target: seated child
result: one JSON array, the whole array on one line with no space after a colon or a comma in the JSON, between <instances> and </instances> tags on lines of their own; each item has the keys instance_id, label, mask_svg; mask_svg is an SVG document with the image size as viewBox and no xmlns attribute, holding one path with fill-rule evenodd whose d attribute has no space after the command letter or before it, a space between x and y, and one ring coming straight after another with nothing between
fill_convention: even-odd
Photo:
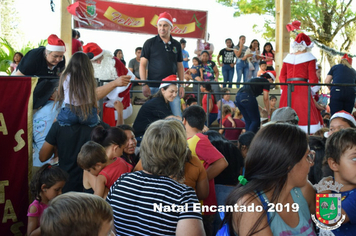
<instances>
[{"instance_id":1,"label":"seated child","mask_svg":"<svg viewBox=\"0 0 356 236\"><path fill-rule=\"evenodd\" d=\"M257 74L257 77L259 77L267 71L267 66L266 61L261 60L259 64L260 69Z\"/></svg>"},{"instance_id":2,"label":"seated child","mask_svg":"<svg viewBox=\"0 0 356 236\"><path fill-rule=\"evenodd\" d=\"M201 65L201 63L198 57L194 57L192 60L193 65L192 66L191 68L187 70L188 75L187 78L186 76L187 80L202 81L203 69Z\"/></svg>"},{"instance_id":3,"label":"seated child","mask_svg":"<svg viewBox=\"0 0 356 236\"><path fill-rule=\"evenodd\" d=\"M62 193L62 189L66 182L68 178L67 173L58 167L50 164L45 164L35 173L31 181L30 186L30 190L32 195L36 199L29 205L27 217L28 215L27 235L41 235L40 220L43 211L47 208L48 202Z\"/></svg>"},{"instance_id":4,"label":"seated child","mask_svg":"<svg viewBox=\"0 0 356 236\"><path fill-rule=\"evenodd\" d=\"M224 134L226 139L230 140L232 142L237 145L237 141L242 133L245 131L245 122L241 120L243 117L239 109L237 108L236 107L235 112L233 119L237 129L226 129ZM223 127L230 128L232 127L232 124L227 118L223 124L225 126Z\"/></svg>"},{"instance_id":5,"label":"seated child","mask_svg":"<svg viewBox=\"0 0 356 236\"><path fill-rule=\"evenodd\" d=\"M341 213L346 215L346 218L340 227L331 231L335 236L356 235L356 183L355 179L356 167L355 163L356 143L356 128L346 128L332 134L327 141L325 151L325 160L334 174L334 181L343 185L340 192L341 194L341 206L342 208Z\"/></svg>"},{"instance_id":6,"label":"seated child","mask_svg":"<svg viewBox=\"0 0 356 236\"><path fill-rule=\"evenodd\" d=\"M103 197L105 199L110 188L119 177L123 174L131 171L132 167L128 164L121 158L117 158L109 159L105 152L105 148L101 145L93 141L89 141L83 145L78 155L77 162L80 167L84 170L88 171L91 175L97 176L94 189L94 194ZM122 150L126 145L122 145Z\"/></svg>"},{"instance_id":7,"label":"seated child","mask_svg":"<svg viewBox=\"0 0 356 236\"><path fill-rule=\"evenodd\" d=\"M225 128L224 123L227 120L231 123L233 128L237 127L236 126L235 122L232 117L232 110L230 106L226 104L224 106L223 104L222 111L222 121L221 119L222 128ZM224 132L224 129L220 129L219 132L221 134L225 133Z\"/></svg>"},{"instance_id":8,"label":"seated child","mask_svg":"<svg viewBox=\"0 0 356 236\"><path fill-rule=\"evenodd\" d=\"M67 235L86 236L90 235L97 236L101 236L103 235L112 236L116 235L112 232L113 216L113 212L111 206L103 199L97 196L90 194L75 192L70 192L59 196L51 202L47 209L45 210L41 219L41 236L58 236Z\"/></svg>"}]
</instances>

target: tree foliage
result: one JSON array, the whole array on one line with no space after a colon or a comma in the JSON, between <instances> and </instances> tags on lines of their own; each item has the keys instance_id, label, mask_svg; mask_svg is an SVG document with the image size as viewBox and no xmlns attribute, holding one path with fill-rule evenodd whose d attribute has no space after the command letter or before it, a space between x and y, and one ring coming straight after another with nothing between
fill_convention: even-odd
<instances>
[{"instance_id":1,"label":"tree foliage","mask_svg":"<svg viewBox=\"0 0 356 236\"><path fill-rule=\"evenodd\" d=\"M353 42L356 38L356 12L353 0L291 0L291 21L298 20L301 22L301 28L316 41L336 50L341 51L348 52L351 48ZM234 16L239 16L243 14L252 14L267 15L275 17L275 0L218 0L216 1L224 5L234 7L236 10ZM274 41L275 30L274 28L275 22L267 19L264 25L264 29L261 36L268 40ZM332 55L327 55L331 65L334 64L332 60ZM335 40L340 40L340 43L337 45Z\"/></svg>"}]
</instances>

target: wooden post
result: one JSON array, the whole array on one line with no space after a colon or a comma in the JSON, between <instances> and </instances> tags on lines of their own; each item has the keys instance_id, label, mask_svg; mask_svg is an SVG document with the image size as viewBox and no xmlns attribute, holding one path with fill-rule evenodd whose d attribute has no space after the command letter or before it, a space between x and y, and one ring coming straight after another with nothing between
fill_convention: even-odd
<instances>
[{"instance_id":1,"label":"wooden post","mask_svg":"<svg viewBox=\"0 0 356 236\"><path fill-rule=\"evenodd\" d=\"M72 54L72 18L71 14L67 11L67 6L69 5L68 0L61 0L61 6L60 33L60 38L65 42L66 48L65 56L66 60L66 64L68 64Z\"/></svg>"},{"instance_id":2,"label":"wooden post","mask_svg":"<svg viewBox=\"0 0 356 236\"><path fill-rule=\"evenodd\" d=\"M290 34L286 28L286 24L290 23L291 14L290 5L290 0L275 0L276 12L276 42L275 65L275 69L277 76L276 81L279 82L279 76L285 56L289 53L290 45Z\"/></svg>"}]
</instances>

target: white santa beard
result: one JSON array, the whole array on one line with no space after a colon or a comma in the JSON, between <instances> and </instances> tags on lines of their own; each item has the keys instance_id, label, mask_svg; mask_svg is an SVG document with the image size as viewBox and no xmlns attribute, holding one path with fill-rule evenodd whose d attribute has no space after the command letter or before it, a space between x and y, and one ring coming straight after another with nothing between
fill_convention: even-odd
<instances>
[{"instance_id":1,"label":"white santa beard","mask_svg":"<svg viewBox=\"0 0 356 236\"><path fill-rule=\"evenodd\" d=\"M94 76L100 80L113 80L117 78L117 72L115 66L115 60L113 59L111 54L107 51L105 51L103 57L103 59L100 64L96 63L92 63L94 68Z\"/></svg>"}]
</instances>

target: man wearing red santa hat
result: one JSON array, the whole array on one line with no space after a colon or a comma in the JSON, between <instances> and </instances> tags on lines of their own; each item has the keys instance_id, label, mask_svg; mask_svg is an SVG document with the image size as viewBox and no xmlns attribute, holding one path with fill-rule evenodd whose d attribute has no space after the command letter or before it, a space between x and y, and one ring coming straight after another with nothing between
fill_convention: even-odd
<instances>
[{"instance_id":1,"label":"man wearing red santa hat","mask_svg":"<svg viewBox=\"0 0 356 236\"><path fill-rule=\"evenodd\" d=\"M174 75L178 74L179 80L184 81L184 72L182 51L180 43L177 40L173 39L170 33L173 27L173 18L168 12L164 12L159 15L157 22L158 35L150 39L145 42L142 50L140 62L140 80L151 80L160 81L170 75L174 74ZM170 103L172 111L175 116L181 116L180 97L184 97L184 86L179 86L179 96L176 97L174 101ZM158 92L159 83L148 83L147 85L143 85L143 93L148 95ZM147 64L148 66L148 76L146 73Z\"/></svg>"},{"instance_id":2,"label":"man wearing red santa hat","mask_svg":"<svg viewBox=\"0 0 356 236\"><path fill-rule=\"evenodd\" d=\"M102 49L95 43L89 43L83 47L83 51L88 54L91 59L94 69L94 77L104 81L110 81L115 80L120 77L126 80L135 79L134 74L125 67L120 60L115 57L108 51ZM123 119L128 118L132 113L132 106L130 102L130 93L131 83L129 83L125 86L117 87L113 89L110 93L108 93L104 99L103 114L103 121L111 126L116 126L116 120L118 119L118 115L114 107L114 103L118 101L123 104Z\"/></svg>"},{"instance_id":3,"label":"man wearing red santa hat","mask_svg":"<svg viewBox=\"0 0 356 236\"><path fill-rule=\"evenodd\" d=\"M24 76L25 75L34 76L32 75L41 76L59 76L65 67L65 61L64 54L66 50L65 44L57 35L53 34L48 37L48 43L46 47L41 47L34 49L30 50L22 59L19 64L16 71L14 71L12 75Z\"/></svg>"},{"instance_id":4,"label":"man wearing red santa hat","mask_svg":"<svg viewBox=\"0 0 356 236\"><path fill-rule=\"evenodd\" d=\"M295 52L287 55L284 60L279 79L281 83L301 84L312 83L318 83L318 78L316 74L316 58L309 52L314 45L314 44L307 35L303 33L299 33L292 45ZM296 111L299 118L298 126L306 132L308 132L308 86L295 86L291 96L291 107ZM321 128L323 123L321 115L312 99L312 94L310 94L311 101L310 104L310 133L314 133ZM288 89L286 85L281 86L282 90L279 108L287 106L288 94Z\"/></svg>"}]
</instances>

